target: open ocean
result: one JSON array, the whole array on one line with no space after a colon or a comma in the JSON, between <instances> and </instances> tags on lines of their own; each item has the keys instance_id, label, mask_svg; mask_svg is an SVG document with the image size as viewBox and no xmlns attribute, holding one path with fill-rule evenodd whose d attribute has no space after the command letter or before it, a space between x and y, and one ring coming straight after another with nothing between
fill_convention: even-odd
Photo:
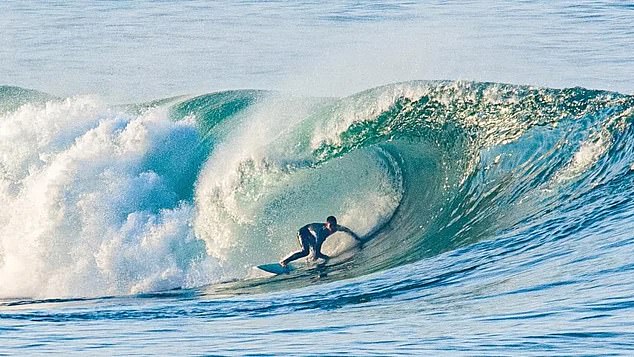
<instances>
[{"instance_id":1,"label":"open ocean","mask_svg":"<svg viewBox=\"0 0 634 357\"><path fill-rule=\"evenodd\" d=\"M0 4L0 355L78 354L88 355L634 355L634 4L630 1L213 1L7 1ZM300 262L293 273L272 277L254 268L297 251L296 230L306 223L324 221L329 214L369 240L362 249L342 232L331 236L323 249L335 258L326 266Z\"/></svg>"}]
</instances>

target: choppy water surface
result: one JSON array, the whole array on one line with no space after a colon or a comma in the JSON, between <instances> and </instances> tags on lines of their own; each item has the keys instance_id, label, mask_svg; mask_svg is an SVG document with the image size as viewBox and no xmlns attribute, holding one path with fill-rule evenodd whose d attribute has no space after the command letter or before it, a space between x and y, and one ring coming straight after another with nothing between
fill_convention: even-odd
<instances>
[{"instance_id":1,"label":"choppy water surface","mask_svg":"<svg viewBox=\"0 0 634 357\"><path fill-rule=\"evenodd\" d=\"M622 2L556 3L541 2L373 3L126 3L105 1L92 4L37 5L12 2L0 3L0 57L6 65L0 77L0 149L0 281L0 354L22 354L75 352L97 354L277 354L325 355L396 354L624 354L634 351L633 253L634 103L634 50L630 23L634 8ZM295 229L331 214L369 240L361 249L342 233L329 238L325 250L336 258L327 267L306 266L289 275L269 278L252 267L278 259L296 248Z\"/></svg>"}]
</instances>

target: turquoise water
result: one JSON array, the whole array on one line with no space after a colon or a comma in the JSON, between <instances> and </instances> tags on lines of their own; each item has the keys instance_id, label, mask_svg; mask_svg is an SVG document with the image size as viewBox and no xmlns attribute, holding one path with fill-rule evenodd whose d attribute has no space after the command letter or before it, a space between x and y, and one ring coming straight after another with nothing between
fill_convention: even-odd
<instances>
[{"instance_id":1,"label":"turquoise water","mask_svg":"<svg viewBox=\"0 0 634 357\"><path fill-rule=\"evenodd\" d=\"M634 8L622 2L568 3L523 2L341 3L103 2L87 5L70 2L54 5L2 2L0 58L6 63L0 78L0 184L0 302L0 354L17 355L42 353L197 355L440 355L629 355L634 350L632 237L634 149L632 139L634 64L631 20ZM324 249L335 258L325 268L308 263L291 274L272 277L258 271L256 265L277 260L296 249L296 228L331 215L369 240L362 249L342 233L329 238Z\"/></svg>"}]
</instances>

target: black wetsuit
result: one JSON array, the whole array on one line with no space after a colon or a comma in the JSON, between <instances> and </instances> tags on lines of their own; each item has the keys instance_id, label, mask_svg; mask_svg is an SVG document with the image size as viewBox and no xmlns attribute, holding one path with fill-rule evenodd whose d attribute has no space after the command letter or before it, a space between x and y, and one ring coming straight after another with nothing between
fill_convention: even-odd
<instances>
[{"instance_id":1,"label":"black wetsuit","mask_svg":"<svg viewBox=\"0 0 634 357\"><path fill-rule=\"evenodd\" d=\"M321 247L326 238L337 231L337 229L331 231L326 228L326 224L322 223L312 223L306 225L299 229L297 236L299 242L302 250L294 253L286 258L282 261L285 264L298 259L308 256L312 247L315 259L319 258L328 259L329 257L321 252Z\"/></svg>"}]
</instances>

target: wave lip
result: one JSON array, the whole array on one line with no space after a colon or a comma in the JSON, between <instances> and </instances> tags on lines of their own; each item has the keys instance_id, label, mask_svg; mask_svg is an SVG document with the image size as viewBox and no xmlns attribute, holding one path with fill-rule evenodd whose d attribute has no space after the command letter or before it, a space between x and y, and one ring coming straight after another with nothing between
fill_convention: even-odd
<instances>
[{"instance_id":1,"label":"wave lip","mask_svg":"<svg viewBox=\"0 0 634 357\"><path fill-rule=\"evenodd\" d=\"M13 111L26 104L43 103L54 99L56 98L45 93L34 90L19 87L3 85L0 85L0 114Z\"/></svg>"}]
</instances>

